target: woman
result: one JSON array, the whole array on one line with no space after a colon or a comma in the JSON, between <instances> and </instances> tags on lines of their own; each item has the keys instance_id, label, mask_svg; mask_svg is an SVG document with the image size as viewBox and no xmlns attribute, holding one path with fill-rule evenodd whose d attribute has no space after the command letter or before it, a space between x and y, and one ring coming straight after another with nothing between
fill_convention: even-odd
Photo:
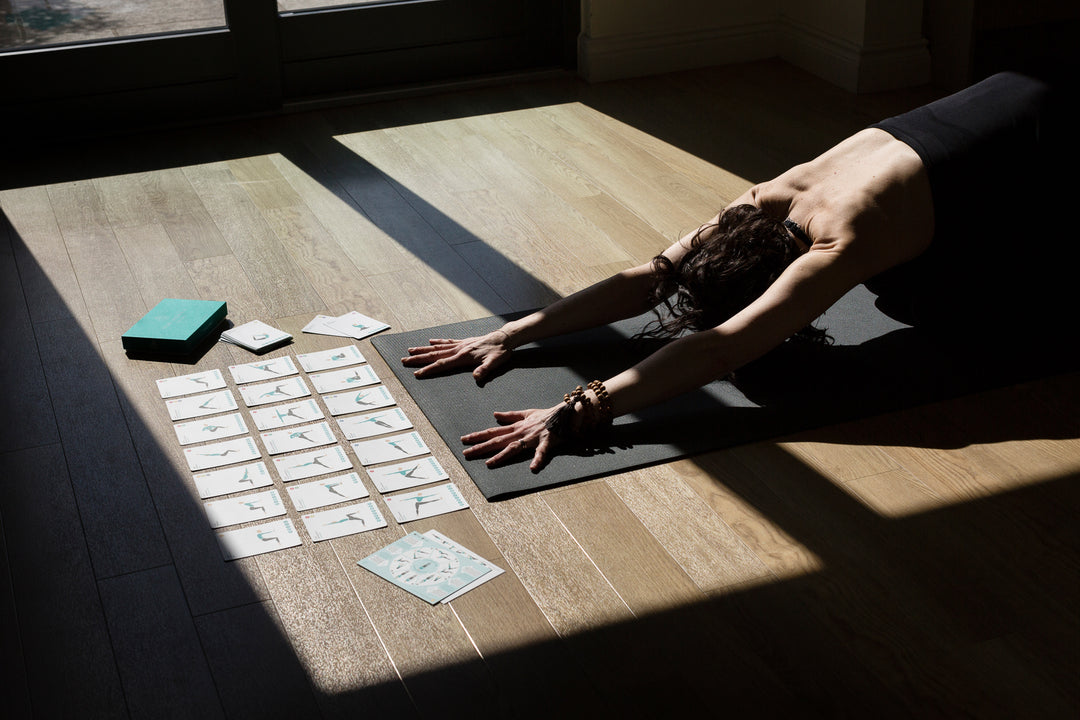
<instances>
[{"instance_id":1,"label":"woman","mask_svg":"<svg viewBox=\"0 0 1080 720\"><path fill-rule=\"evenodd\" d=\"M499 426L464 435L466 458L489 456L490 467L531 452L531 470L540 470L560 443L589 436L616 418L724 377L796 335L815 335L810 323L853 287L865 282L886 301L921 320L933 319L947 302L964 303L949 295L950 279L964 274L956 265L971 260L965 240L974 235L982 245L979 257L998 257L1002 249L988 245L986 228L972 228L973 218L986 217L1016 191L988 172L987 163L1021 179L1042 163L1038 150L1046 143L1049 87L1022 75L1001 74L957 94L860 131L818 157L750 189L699 230L679 240L651 262L620 273L482 337L432 340L402 360L419 378L469 366L482 384L518 347L537 340L632 317L662 303L669 312L660 322L661 332L678 337L646 359L623 372L567 393L561 402L546 408L494 413ZM1007 242L1012 231L995 219L988 227Z\"/></svg>"}]
</instances>

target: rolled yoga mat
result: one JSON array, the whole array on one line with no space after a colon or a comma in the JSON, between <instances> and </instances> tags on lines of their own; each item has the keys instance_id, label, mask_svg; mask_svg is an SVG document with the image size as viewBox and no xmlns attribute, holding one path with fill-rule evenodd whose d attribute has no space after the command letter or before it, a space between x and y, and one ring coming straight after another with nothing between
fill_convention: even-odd
<instances>
[{"instance_id":1,"label":"rolled yoga mat","mask_svg":"<svg viewBox=\"0 0 1080 720\"><path fill-rule=\"evenodd\" d=\"M732 376L641 412L616 419L607 446L600 450L564 449L538 474L528 470L529 453L506 466L489 470L481 460L464 460L461 435L495 425L492 411L550 407L576 386L614 375L656 349L659 341L636 341L631 338L654 317L649 314L614 324L521 347L498 375L479 388L468 371L419 380L400 361L409 347L427 344L429 338L464 338L496 330L510 317L492 317L373 338L372 343L488 500L655 464L708 451L931 402L1077 367L1076 353L1063 351L1054 340L1037 348L1039 337L1021 339L929 332L903 324L876 309L874 294L858 285L818 320L835 341L826 347L789 342Z\"/></svg>"}]
</instances>

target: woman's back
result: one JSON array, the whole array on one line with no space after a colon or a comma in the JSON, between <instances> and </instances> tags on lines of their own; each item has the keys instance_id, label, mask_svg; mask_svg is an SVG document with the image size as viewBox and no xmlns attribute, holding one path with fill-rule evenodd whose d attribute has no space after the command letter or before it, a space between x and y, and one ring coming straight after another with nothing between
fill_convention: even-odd
<instances>
[{"instance_id":1,"label":"woman's back","mask_svg":"<svg viewBox=\"0 0 1080 720\"><path fill-rule=\"evenodd\" d=\"M790 218L801 225L812 241L811 252L839 253L857 264L863 280L918 256L928 248L933 234L934 216L929 183L923 163L913 149L882 130L867 129L852 136L811 161L794 167L773 180L756 186L741 200L757 206L776 219Z\"/></svg>"}]
</instances>

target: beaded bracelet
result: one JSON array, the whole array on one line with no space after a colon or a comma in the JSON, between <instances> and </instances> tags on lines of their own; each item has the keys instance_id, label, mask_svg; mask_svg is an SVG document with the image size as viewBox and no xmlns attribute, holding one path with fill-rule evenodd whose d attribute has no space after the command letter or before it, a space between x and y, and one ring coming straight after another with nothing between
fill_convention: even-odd
<instances>
[{"instance_id":1,"label":"beaded bracelet","mask_svg":"<svg viewBox=\"0 0 1080 720\"><path fill-rule=\"evenodd\" d=\"M585 393L584 389L579 385L572 392L564 394L564 405L557 410L545 423L545 428L555 435L566 437L579 434L580 428L574 429L572 419L575 413L575 405L580 402L587 414L591 406L591 402Z\"/></svg>"},{"instance_id":2,"label":"beaded bracelet","mask_svg":"<svg viewBox=\"0 0 1080 720\"><path fill-rule=\"evenodd\" d=\"M613 405L607 390L601 381L593 380L587 386L596 396L596 409L583 387L579 385L571 392L564 394L564 403L544 425L553 434L564 436L582 435L596 431L599 427L610 425L613 417ZM575 407L579 402L585 414L579 427L573 428L571 419L575 413Z\"/></svg>"},{"instance_id":3,"label":"beaded bracelet","mask_svg":"<svg viewBox=\"0 0 1080 720\"><path fill-rule=\"evenodd\" d=\"M587 396L582 386L578 385L573 391L564 395L564 401L568 406L573 407L576 403L580 402L587 411L591 406L591 402Z\"/></svg>"},{"instance_id":4,"label":"beaded bracelet","mask_svg":"<svg viewBox=\"0 0 1080 720\"><path fill-rule=\"evenodd\" d=\"M597 398L598 409L600 415L599 422L605 424L611 423L613 418L613 403L603 383L598 380L594 380L588 383L588 388L593 391Z\"/></svg>"}]
</instances>

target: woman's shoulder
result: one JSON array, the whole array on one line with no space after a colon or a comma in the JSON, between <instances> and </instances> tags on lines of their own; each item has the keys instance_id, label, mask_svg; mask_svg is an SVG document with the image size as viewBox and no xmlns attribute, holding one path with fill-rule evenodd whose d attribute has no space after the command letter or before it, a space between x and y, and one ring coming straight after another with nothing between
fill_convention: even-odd
<instances>
[{"instance_id":1,"label":"woman's shoulder","mask_svg":"<svg viewBox=\"0 0 1080 720\"><path fill-rule=\"evenodd\" d=\"M774 179L756 184L731 205L748 204L760 209L767 215L781 221L787 218L792 205L799 193L806 189L793 181L796 176L789 175L792 171L788 172Z\"/></svg>"}]
</instances>

